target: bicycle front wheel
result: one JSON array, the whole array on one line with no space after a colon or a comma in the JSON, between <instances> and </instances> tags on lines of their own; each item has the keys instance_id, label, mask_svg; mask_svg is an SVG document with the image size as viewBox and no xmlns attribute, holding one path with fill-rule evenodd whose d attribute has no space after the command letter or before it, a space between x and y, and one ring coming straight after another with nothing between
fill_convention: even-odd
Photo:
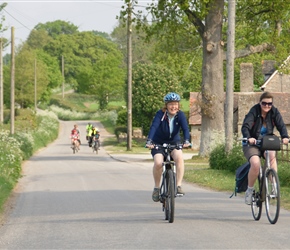
<instances>
[{"instance_id":1,"label":"bicycle front wheel","mask_svg":"<svg viewBox=\"0 0 290 250\"><path fill-rule=\"evenodd\" d=\"M175 196L174 179L174 175L172 170L170 168L167 172L167 192L165 204L165 214L168 219L169 224L170 223L173 223L174 219L175 205Z\"/></svg>"},{"instance_id":2,"label":"bicycle front wheel","mask_svg":"<svg viewBox=\"0 0 290 250\"><path fill-rule=\"evenodd\" d=\"M267 171L265 180L266 188L266 198L265 202L266 212L268 219L271 224L275 224L277 221L279 216L280 208L280 186L278 176L276 171L272 169L271 169Z\"/></svg>"},{"instance_id":3,"label":"bicycle front wheel","mask_svg":"<svg viewBox=\"0 0 290 250\"><path fill-rule=\"evenodd\" d=\"M254 191L252 199L251 208L253 217L256 221L260 220L262 211L262 207L261 192L262 187L261 182L261 180L259 176L258 178L258 185L257 183L254 189L258 191Z\"/></svg>"}]
</instances>

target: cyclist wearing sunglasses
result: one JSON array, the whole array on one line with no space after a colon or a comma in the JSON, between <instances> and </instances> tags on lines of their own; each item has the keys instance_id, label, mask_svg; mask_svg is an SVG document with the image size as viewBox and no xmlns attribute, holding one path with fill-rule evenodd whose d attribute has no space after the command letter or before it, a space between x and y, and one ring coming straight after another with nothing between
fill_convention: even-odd
<instances>
[{"instance_id":1,"label":"cyclist wearing sunglasses","mask_svg":"<svg viewBox=\"0 0 290 250\"><path fill-rule=\"evenodd\" d=\"M248 188L245 194L245 203L250 205L252 200L253 187L258 176L261 163L260 160L262 153L259 148L255 145L257 139L261 139L264 135L268 134L269 135L274 134L275 127L279 132L281 137L284 144L288 144L289 140L287 129L280 112L273 104L273 95L268 92L264 92L260 97L260 102L252 107L249 112L245 117L242 126L241 130L243 137L248 139L248 143L243 144L243 151L246 158L249 162L251 166L248 176ZM269 151L270 161L271 167L277 171L276 151Z\"/></svg>"}]
</instances>

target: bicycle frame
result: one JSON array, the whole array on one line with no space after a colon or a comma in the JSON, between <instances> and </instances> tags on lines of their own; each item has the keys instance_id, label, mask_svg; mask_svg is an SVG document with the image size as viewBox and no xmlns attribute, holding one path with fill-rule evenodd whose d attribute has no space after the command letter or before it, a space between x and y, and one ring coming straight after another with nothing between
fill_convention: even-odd
<instances>
[{"instance_id":1,"label":"bicycle frame","mask_svg":"<svg viewBox=\"0 0 290 250\"><path fill-rule=\"evenodd\" d=\"M262 203L265 202L266 214L270 223L275 224L279 218L280 206L280 190L279 179L276 171L271 168L269 150L265 150L265 161L262 167L261 165L258 177L258 190L254 190L252 198L251 208L253 217L256 221L260 219L262 211ZM259 147L259 141L257 145Z\"/></svg>"},{"instance_id":2,"label":"bicycle frame","mask_svg":"<svg viewBox=\"0 0 290 250\"><path fill-rule=\"evenodd\" d=\"M167 188L167 181L166 183L168 171L170 168L173 172L174 180L174 190L175 198L177 193L176 180L176 166L174 161L171 161L170 152L168 152L168 149L165 149L166 156L163 163L162 164L162 170L163 168L162 175L162 181L160 189L160 197L161 197L160 201L163 202L166 195L168 191Z\"/></svg>"},{"instance_id":3,"label":"bicycle frame","mask_svg":"<svg viewBox=\"0 0 290 250\"><path fill-rule=\"evenodd\" d=\"M164 150L165 156L164 154L164 159L162 165L162 180L160 188L159 199L162 204L163 211L165 212L165 219L170 223L174 222L175 200L176 195L177 197L176 175L176 166L175 162L171 159L171 152L175 149L181 149L183 145L172 145L164 143L163 145L155 145L155 149L161 148Z\"/></svg>"}]
</instances>

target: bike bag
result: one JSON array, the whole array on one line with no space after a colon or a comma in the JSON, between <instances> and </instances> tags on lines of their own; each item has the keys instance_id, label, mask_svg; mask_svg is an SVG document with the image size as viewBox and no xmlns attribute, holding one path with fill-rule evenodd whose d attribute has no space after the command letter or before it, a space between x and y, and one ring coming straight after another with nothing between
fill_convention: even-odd
<instances>
[{"instance_id":1,"label":"bike bag","mask_svg":"<svg viewBox=\"0 0 290 250\"><path fill-rule=\"evenodd\" d=\"M278 151L282 149L281 148L280 138L275 135L265 135L261 140L261 150L265 151L266 150L274 150Z\"/></svg>"}]
</instances>

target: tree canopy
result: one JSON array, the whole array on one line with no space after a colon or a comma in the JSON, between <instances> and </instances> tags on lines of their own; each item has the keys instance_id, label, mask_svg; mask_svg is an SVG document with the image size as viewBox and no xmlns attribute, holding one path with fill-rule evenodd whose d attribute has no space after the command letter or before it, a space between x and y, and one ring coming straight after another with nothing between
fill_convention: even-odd
<instances>
[{"instance_id":1,"label":"tree canopy","mask_svg":"<svg viewBox=\"0 0 290 250\"><path fill-rule=\"evenodd\" d=\"M133 126L142 127L144 134L148 134L151 122L157 110L163 108L164 104L163 98L166 94L170 92L174 92L181 93L181 87L176 76L168 69L161 65L151 64L137 63L133 65L132 86L132 106Z\"/></svg>"},{"instance_id":2,"label":"tree canopy","mask_svg":"<svg viewBox=\"0 0 290 250\"><path fill-rule=\"evenodd\" d=\"M145 9L151 13L153 22L149 27L146 23L142 25L143 16L139 15L136 18L138 19L137 23L146 31L147 37L158 36L160 40L173 41L176 47L183 47L188 44L187 41L191 41L196 46L197 34L203 47L202 58L202 78L201 85L202 99L201 104L202 120L200 154L207 155L211 149L211 145L215 138L224 132L224 70L223 63L224 65L226 47L227 7L227 1L221 0L205 0L201 1L179 0L161 0L163 1L153 2ZM277 36L278 26L286 28L285 32L280 32L279 42L283 41L286 45L289 32L288 25L290 2L281 0L273 1L262 1L254 0L252 1L237 1L237 10L239 14L237 20L237 29L240 29L236 37L238 41L237 46L236 56L242 57L257 53L268 53L277 58L279 53L274 53L275 49L279 49L279 45L273 38ZM178 40L177 34L182 34L182 39ZM127 14L128 8L122 13L123 16ZM128 4L128 0L123 1Z\"/></svg>"}]
</instances>

